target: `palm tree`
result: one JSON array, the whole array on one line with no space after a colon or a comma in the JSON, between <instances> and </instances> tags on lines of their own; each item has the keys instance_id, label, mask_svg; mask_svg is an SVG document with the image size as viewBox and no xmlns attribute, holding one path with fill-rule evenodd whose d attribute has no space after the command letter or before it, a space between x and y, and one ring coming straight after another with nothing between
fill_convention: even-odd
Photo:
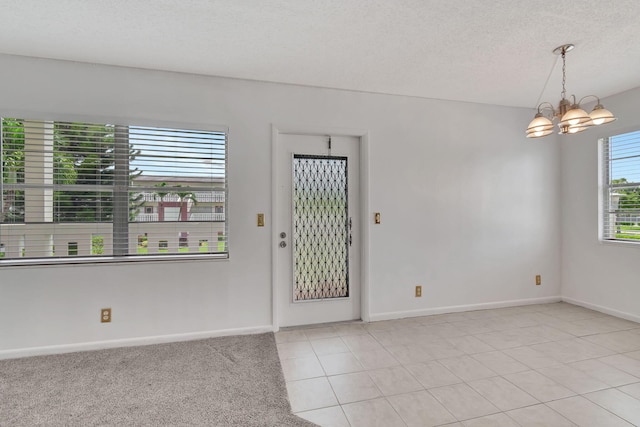
<instances>
[{"instance_id":1,"label":"palm tree","mask_svg":"<svg viewBox=\"0 0 640 427\"><path fill-rule=\"evenodd\" d=\"M158 212L164 211L163 210L163 203L164 197L170 192L165 191L161 191L159 190L154 192L155 195L158 200ZM163 183L156 184L155 187L162 188L167 186L166 182L161 182Z\"/></svg>"},{"instance_id":2,"label":"palm tree","mask_svg":"<svg viewBox=\"0 0 640 427\"><path fill-rule=\"evenodd\" d=\"M197 205L197 201L195 193L191 191L173 191L173 194L175 194L179 197L180 209L179 221L182 220L183 207L187 207L185 210L185 216L188 221L188 217L186 214L188 213L188 205L190 201L194 206ZM175 187L182 187L178 183Z\"/></svg>"},{"instance_id":3,"label":"palm tree","mask_svg":"<svg viewBox=\"0 0 640 427\"><path fill-rule=\"evenodd\" d=\"M179 205L180 209L179 210L178 221L182 221L183 215L183 210L185 214L186 219L188 220L188 216L186 214L188 213L188 209L183 209L186 205L188 208L188 203L190 202L196 205L197 201L195 193L191 191L169 190L171 191L156 191L155 194L159 200L159 207L163 207L164 197L170 194L175 194L178 198ZM155 185L157 188L163 188L167 186L167 182L163 182ZM173 187L176 188L182 187L179 183Z\"/></svg>"}]
</instances>

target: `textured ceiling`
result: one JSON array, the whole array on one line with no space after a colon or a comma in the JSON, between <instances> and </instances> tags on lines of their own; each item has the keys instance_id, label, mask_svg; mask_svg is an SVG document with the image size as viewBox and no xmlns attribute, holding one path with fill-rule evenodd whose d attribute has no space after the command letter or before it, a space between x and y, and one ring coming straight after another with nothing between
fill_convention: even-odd
<instances>
[{"instance_id":1,"label":"textured ceiling","mask_svg":"<svg viewBox=\"0 0 640 427\"><path fill-rule=\"evenodd\" d=\"M640 86L640 0L491 0L107 0L0 0L0 53L108 64L257 80L513 106L534 107L548 78L549 82L541 100L558 101L561 87L561 64L551 52L558 44L575 43L576 49L567 55L567 92L580 96L596 94L602 97Z\"/></svg>"}]
</instances>

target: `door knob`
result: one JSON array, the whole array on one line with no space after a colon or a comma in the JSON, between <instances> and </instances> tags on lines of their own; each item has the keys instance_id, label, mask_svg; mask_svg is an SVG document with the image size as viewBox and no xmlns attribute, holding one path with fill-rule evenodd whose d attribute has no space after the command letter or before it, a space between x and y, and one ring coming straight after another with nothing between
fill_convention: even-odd
<instances>
[{"instance_id":1,"label":"door knob","mask_svg":"<svg viewBox=\"0 0 640 427\"><path fill-rule=\"evenodd\" d=\"M281 241L279 245L281 248L285 248L287 245L285 241Z\"/></svg>"},{"instance_id":2,"label":"door knob","mask_svg":"<svg viewBox=\"0 0 640 427\"><path fill-rule=\"evenodd\" d=\"M284 239L285 237L286 239L286 234L285 232L281 232L280 234L280 238Z\"/></svg>"}]
</instances>

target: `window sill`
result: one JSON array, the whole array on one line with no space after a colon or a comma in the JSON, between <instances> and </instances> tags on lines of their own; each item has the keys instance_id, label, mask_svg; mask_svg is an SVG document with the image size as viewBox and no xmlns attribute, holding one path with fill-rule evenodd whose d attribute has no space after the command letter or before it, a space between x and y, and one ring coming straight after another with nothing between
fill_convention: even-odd
<instances>
[{"instance_id":1,"label":"window sill","mask_svg":"<svg viewBox=\"0 0 640 427\"><path fill-rule=\"evenodd\" d=\"M118 264L165 262L180 262L203 261L219 260L223 261L229 259L229 253L217 253L215 254L204 254L182 255L171 254L167 255L154 255L136 256L114 257L107 256L103 257L79 257L57 258L49 259L43 258L0 260L0 268L13 267L61 266L76 265Z\"/></svg>"},{"instance_id":2,"label":"window sill","mask_svg":"<svg viewBox=\"0 0 640 427\"><path fill-rule=\"evenodd\" d=\"M605 240L601 239L600 238L599 243L606 246L611 246L626 247L640 249L640 241L636 242L627 241L623 240Z\"/></svg>"}]
</instances>

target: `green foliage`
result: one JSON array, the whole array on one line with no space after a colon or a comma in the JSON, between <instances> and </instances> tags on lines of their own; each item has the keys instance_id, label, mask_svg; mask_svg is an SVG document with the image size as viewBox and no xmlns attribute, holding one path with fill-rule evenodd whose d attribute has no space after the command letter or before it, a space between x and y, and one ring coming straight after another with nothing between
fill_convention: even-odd
<instances>
[{"instance_id":1,"label":"green foliage","mask_svg":"<svg viewBox=\"0 0 640 427\"><path fill-rule=\"evenodd\" d=\"M24 183L24 168L25 156L24 145L25 141L24 136L24 127L21 121L14 119L3 119L1 124L2 130L2 174L1 178L3 183L10 184ZM0 222L24 222L24 192L20 190L6 190L4 194L0 195L3 199L5 209L3 214L0 215Z\"/></svg>"},{"instance_id":2,"label":"green foliage","mask_svg":"<svg viewBox=\"0 0 640 427\"><path fill-rule=\"evenodd\" d=\"M2 118L2 131L3 169L3 182L11 184L24 182L24 127L23 122L15 119L8 119Z\"/></svg>"},{"instance_id":3,"label":"green foliage","mask_svg":"<svg viewBox=\"0 0 640 427\"><path fill-rule=\"evenodd\" d=\"M53 162L54 172L53 181L55 185L89 185L93 186L112 185L115 164L114 149L116 126L110 125L63 122L54 122L53 131ZM112 220L113 204L113 195L111 191L63 191L54 191L54 222L108 222ZM24 183L25 165L25 143L24 120L10 118L2 118L2 126L3 182L11 184ZM3 222L24 222L24 192L19 189L3 195L7 207ZM136 194L132 192L129 198L129 212L130 220L134 219L144 202L142 194ZM128 160L133 161L140 151L130 148ZM129 174L130 182L142 172L134 168ZM124 128L123 136L127 134L128 129Z\"/></svg>"},{"instance_id":4,"label":"green foliage","mask_svg":"<svg viewBox=\"0 0 640 427\"><path fill-rule=\"evenodd\" d=\"M91 185L113 185L113 173L114 157L113 152L114 140L114 127L110 125L98 125L82 123L54 122L54 153L61 157L60 164L64 166L73 165L73 172L64 175L72 180L66 184ZM113 199L111 192L81 191L62 191L57 193L54 203L54 215L55 221L64 222L93 222L112 221Z\"/></svg>"},{"instance_id":5,"label":"green foliage","mask_svg":"<svg viewBox=\"0 0 640 427\"><path fill-rule=\"evenodd\" d=\"M148 237L145 232L144 236L143 234L138 236L137 247L137 253L140 254L147 254L148 252Z\"/></svg>"},{"instance_id":6,"label":"green foliage","mask_svg":"<svg viewBox=\"0 0 640 427\"><path fill-rule=\"evenodd\" d=\"M185 188L186 191L181 191L179 190L174 192L179 198L181 202L187 202L185 201L190 200L195 204L197 204L197 200L195 195L196 194L192 192ZM178 184L174 186L177 187L182 187L182 185Z\"/></svg>"},{"instance_id":7,"label":"green foliage","mask_svg":"<svg viewBox=\"0 0 640 427\"><path fill-rule=\"evenodd\" d=\"M619 198L617 213L617 225L628 226L634 225L638 216L640 216L640 186L633 188L616 188L615 192L620 195ZM624 178L611 180L611 184L626 184L629 182ZM633 234L622 237L617 236L615 237L621 238L640 239L634 234Z\"/></svg>"},{"instance_id":8,"label":"green foliage","mask_svg":"<svg viewBox=\"0 0 640 427\"><path fill-rule=\"evenodd\" d=\"M623 188L615 189L616 193L621 194L619 201L618 207L620 211L640 210L640 186L633 188ZM624 178L612 180L612 184L624 184L629 182Z\"/></svg>"},{"instance_id":9,"label":"green foliage","mask_svg":"<svg viewBox=\"0 0 640 427\"><path fill-rule=\"evenodd\" d=\"M159 190L156 190L155 193L159 199L160 202L162 202L164 198L170 192L162 190L163 188L167 186L167 184L166 182L162 182L155 185L155 187L159 188Z\"/></svg>"},{"instance_id":10,"label":"green foliage","mask_svg":"<svg viewBox=\"0 0 640 427\"><path fill-rule=\"evenodd\" d=\"M140 213L141 207L145 204L144 197L142 193L129 192L129 221L131 222L135 221L136 216ZM129 184L133 183L133 180L142 174L142 172L136 168L129 170ZM129 159L130 165L136 157L142 151L134 149L132 145L130 145L129 154Z\"/></svg>"},{"instance_id":11,"label":"green foliage","mask_svg":"<svg viewBox=\"0 0 640 427\"><path fill-rule=\"evenodd\" d=\"M630 225L619 225L616 234L616 239L625 239L640 240L640 226Z\"/></svg>"},{"instance_id":12,"label":"green foliage","mask_svg":"<svg viewBox=\"0 0 640 427\"><path fill-rule=\"evenodd\" d=\"M104 253L104 237L102 236L92 236L92 247L91 254L94 255L103 255Z\"/></svg>"}]
</instances>

